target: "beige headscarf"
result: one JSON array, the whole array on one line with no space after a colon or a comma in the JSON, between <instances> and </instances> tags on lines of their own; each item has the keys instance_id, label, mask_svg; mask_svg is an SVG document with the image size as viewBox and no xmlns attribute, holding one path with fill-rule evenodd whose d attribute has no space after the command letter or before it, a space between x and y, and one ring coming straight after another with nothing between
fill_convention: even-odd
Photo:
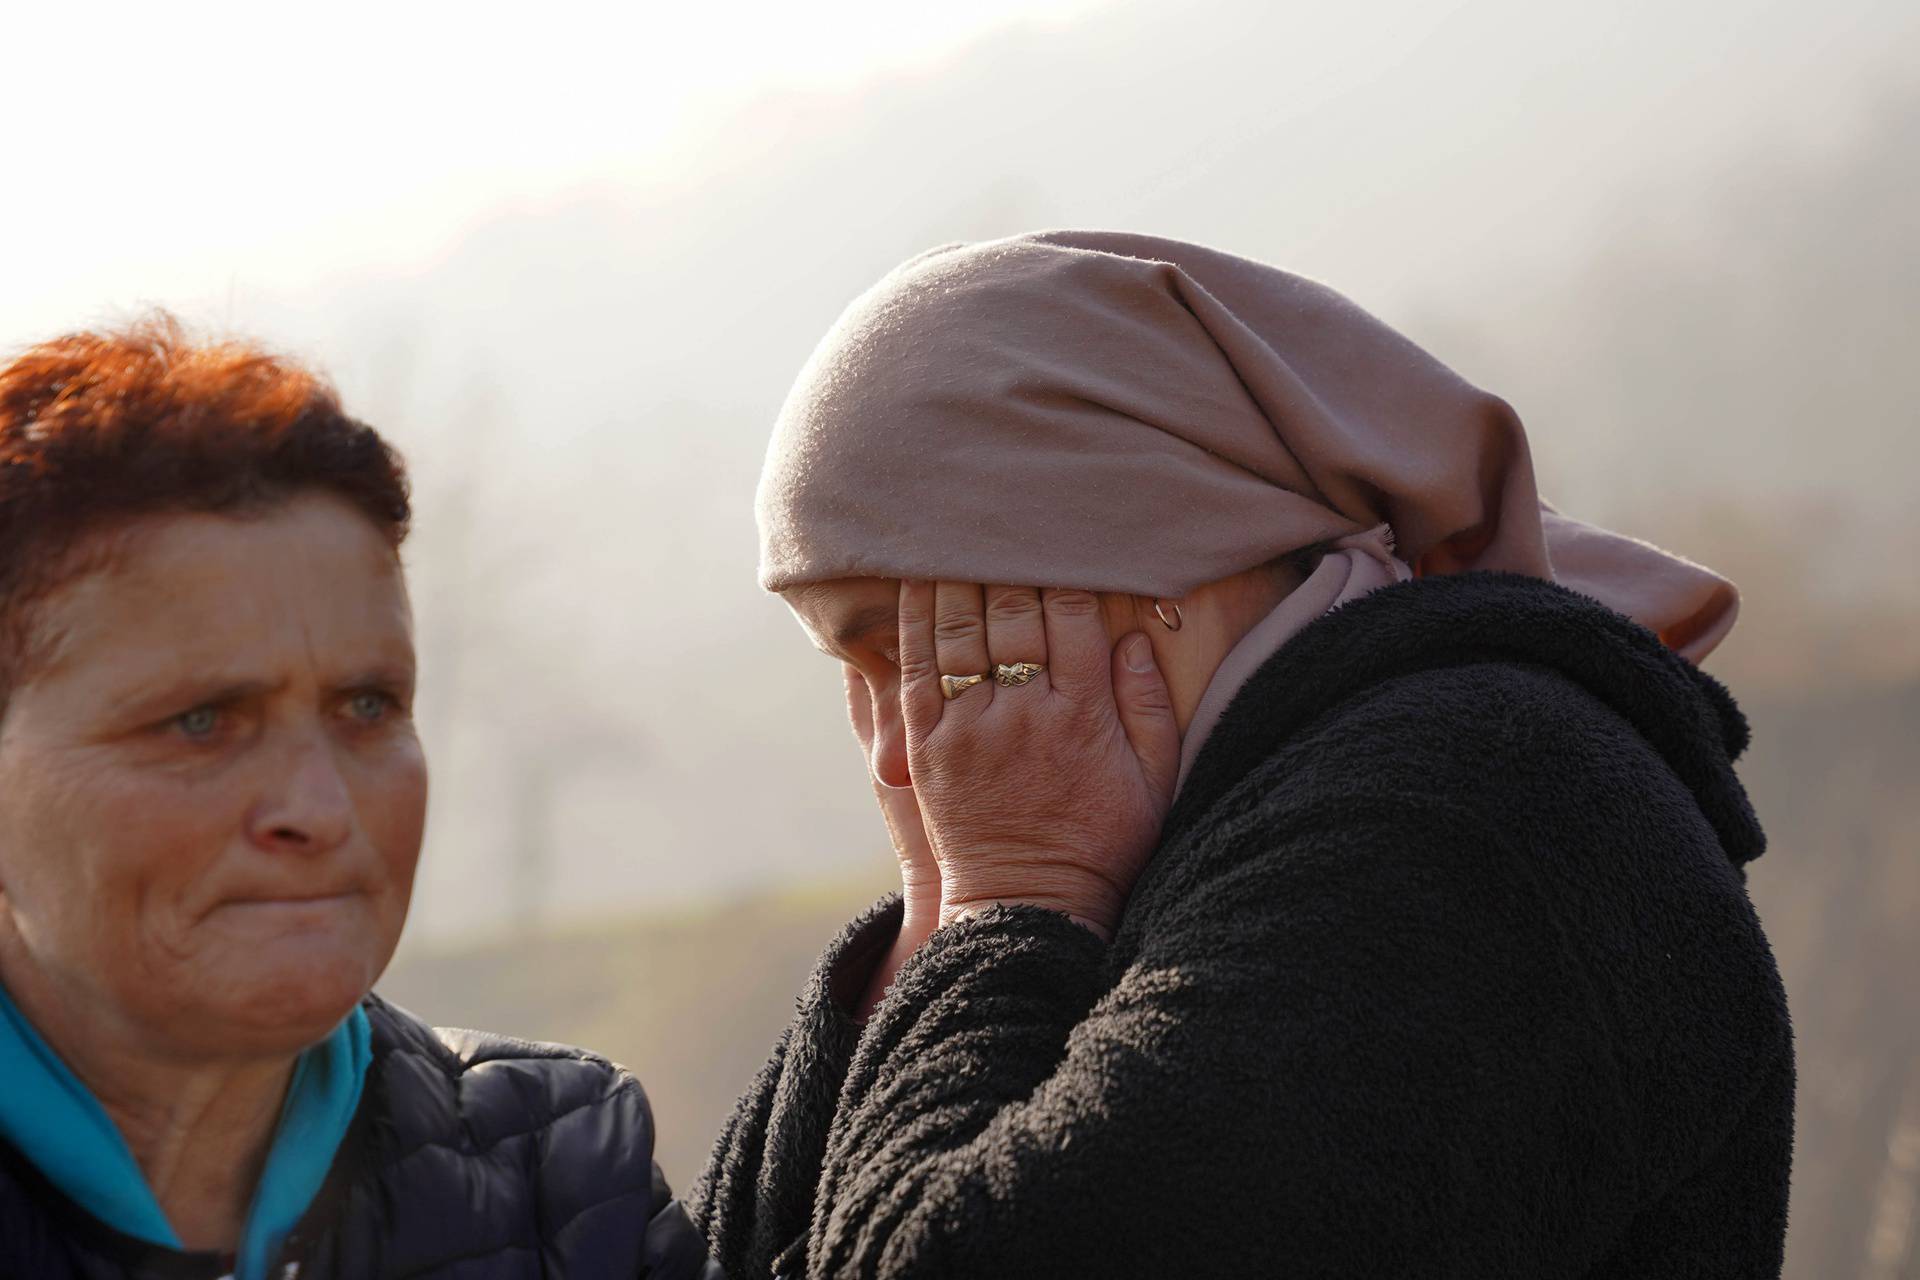
<instances>
[{"instance_id":1,"label":"beige headscarf","mask_svg":"<svg viewBox=\"0 0 1920 1280\"><path fill-rule=\"evenodd\" d=\"M1393 559L1417 576L1496 568L1556 581L1634 618L1696 663L1731 629L1738 595L1726 579L1648 544L1562 517L1539 499L1523 426L1506 403L1473 387L1400 335L1328 288L1249 260L1183 242L1112 232L1051 232L937 249L903 264L849 307L804 368L779 417L758 494L762 583L771 590L842 577L906 577L1081 588L1171 598L1320 541L1352 540L1385 524ZM1389 568L1353 581L1385 583L1403 575Z\"/></svg>"}]
</instances>

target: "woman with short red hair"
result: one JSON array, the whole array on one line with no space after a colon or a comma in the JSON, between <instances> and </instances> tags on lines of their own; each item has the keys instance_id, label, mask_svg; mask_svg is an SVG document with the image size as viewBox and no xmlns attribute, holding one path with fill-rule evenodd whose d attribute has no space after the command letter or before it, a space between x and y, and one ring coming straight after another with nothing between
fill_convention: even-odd
<instances>
[{"instance_id":1,"label":"woman with short red hair","mask_svg":"<svg viewBox=\"0 0 1920 1280\"><path fill-rule=\"evenodd\" d=\"M0 1274L57 1280L116 1277L718 1276L651 1158L652 1120L640 1085L619 1067L579 1050L468 1032L438 1032L371 994L405 922L425 814L427 767L411 716L416 666L410 609L399 555L411 512L401 459L312 373L240 343L197 345L165 318L125 332L77 334L35 347L0 369L0 1080Z\"/></svg>"}]
</instances>

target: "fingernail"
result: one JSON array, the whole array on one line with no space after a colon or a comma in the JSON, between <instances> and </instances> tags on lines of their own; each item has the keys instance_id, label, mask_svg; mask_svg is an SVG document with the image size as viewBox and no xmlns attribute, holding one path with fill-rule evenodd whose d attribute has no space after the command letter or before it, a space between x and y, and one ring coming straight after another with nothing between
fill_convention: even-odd
<instances>
[{"instance_id":1,"label":"fingernail","mask_svg":"<svg viewBox=\"0 0 1920 1280\"><path fill-rule=\"evenodd\" d=\"M1145 636L1135 636L1129 643L1123 657L1128 668L1137 673L1145 673L1153 669L1153 657L1151 644Z\"/></svg>"}]
</instances>

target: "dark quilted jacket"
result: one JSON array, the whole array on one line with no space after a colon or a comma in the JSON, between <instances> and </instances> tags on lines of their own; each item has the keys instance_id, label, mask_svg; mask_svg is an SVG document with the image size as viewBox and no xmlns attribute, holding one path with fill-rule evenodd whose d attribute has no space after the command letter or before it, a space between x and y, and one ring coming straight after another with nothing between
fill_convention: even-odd
<instances>
[{"instance_id":1,"label":"dark quilted jacket","mask_svg":"<svg viewBox=\"0 0 1920 1280\"><path fill-rule=\"evenodd\" d=\"M1304 629L1253 677L1205 744L1110 946L1051 911L1003 908L934 932L863 1027L846 1010L900 923L895 903L856 923L824 959L787 1034L735 1113L692 1200L716 1255L737 1280L863 1277L1452 1277L1461 1280L1763 1280L1782 1269L1795 1076L1784 992L1742 879L1764 839L1732 766L1748 731L1728 692L1632 622L1552 583L1481 572L1388 586Z\"/></svg>"},{"instance_id":2,"label":"dark quilted jacket","mask_svg":"<svg viewBox=\"0 0 1920 1280\"><path fill-rule=\"evenodd\" d=\"M652 1160L653 1120L639 1082L620 1068L581 1050L474 1032L436 1030L375 996L367 998L373 1057L361 1106L321 1193L285 1247L274 1275L303 1280L526 1280L555 1277L721 1280L701 1241ZM214 1254L185 1254L136 1241L103 1225L54 1190L15 1152L0 1142L0 1277L12 1280L207 1280L227 1274L230 1264Z\"/></svg>"}]
</instances>

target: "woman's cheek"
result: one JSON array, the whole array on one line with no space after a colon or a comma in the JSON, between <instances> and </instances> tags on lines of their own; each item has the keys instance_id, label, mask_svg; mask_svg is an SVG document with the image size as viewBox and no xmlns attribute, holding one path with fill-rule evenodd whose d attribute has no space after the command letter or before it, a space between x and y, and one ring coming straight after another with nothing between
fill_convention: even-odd
<instances>
[{"instance_id":1,"label":"woman's cheek","mask_svg":"<svg viewBox=\"0 0 1920 1280\"><path fill-rule=\"evenodd\" d=\"M875 729L870 755L870 767L874 777L881 785L896 789L907 789L912 785L903 718L899 703L897 678L876 696L874 709Z\"/></svg>"},{"instance_id":2,"label":"woman's cheek","mask_svg":"<svg viewBox=\"0 0 1920 1280\"><path fill-rule=\"evenodd\" d=\"M845 662L842 666L843 682L849 725L864 755L870 759L874 732L873 698L867 678L858 666Z\"/></svg>"},{"instance_id":3,"label":"woman's cheek","mask_svg":"<svg viewBox=\"0 0 1920 1280\"><path fill-rule=\"evenodd\" d=\"M403 903L409 895L424 835L429 783L425 754L417 738L410 733L391 742L373 761L362 784L368 793L361 805L369 836Z\"/></svg>"},{"instance_id":4,"label":"woman's cheek","mask_svg":"<svg viewBox=\"0 0 1920 1280\"><path fill-rule=\"evenodd\" d=\"M177 966L196 954L197 927L220 899L222 865L245 827L245 789L208 784L172 771L140 768L113 771L118 777L97 779L87 790L86 804L68 811L67 830L75 838L73 852L86 880L77 900L86 903L92 938L89 963L103 986L120 992L123 1004L157 1016L171 1004L167 987Z\"/></svg>"}]
</instances>

